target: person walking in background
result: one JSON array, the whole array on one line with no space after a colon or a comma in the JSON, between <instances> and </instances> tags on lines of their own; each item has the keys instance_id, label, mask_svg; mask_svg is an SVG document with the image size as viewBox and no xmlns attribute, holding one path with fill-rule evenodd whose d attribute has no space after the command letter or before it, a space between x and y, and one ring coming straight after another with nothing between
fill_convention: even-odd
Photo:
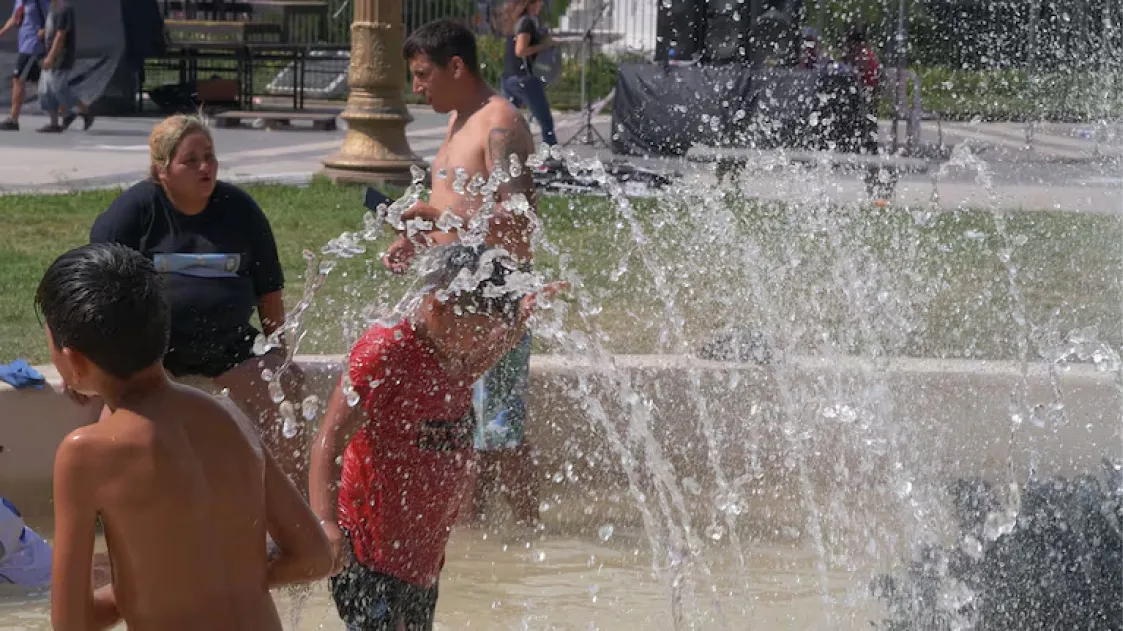
<instances>
[{"instance_id":1,"label":"person walking in background","mask_svg":"<svg viewBox=\"0 0 1123 631\"><path fill-rule=\"evenodd\" d=\"M37 82L40 77L40 61L44 53L43 39L47 13L47 0L16 0L11 17L0 29L0 37L18 26L18 54L12 77L12 93L10 117L0 122L0 131L19 131L19 119L24 99L27 82Z\"/></svg>"},{"instance_id":2,"label":"person walking in background","mask_svg":"<svg viewBox=\"0 0 1123 631\"><path fill-rule=\"evenodd\" d=\"M40 105L50 118L50 122L37 131L48 133L64 132L81 114L85 131L92 125L93 119L86 104L74 95L71 88L70 80L76 57L76 23L73 9L66 0L52 0L46 23L44 41L48 51L42 63L43 67L39 93ZM59 116L63 117L60 125Z\"/></svg>"},{"instance_id":3,"label":"person walking in background","mask_svg":"<svg viewBox=\"0 0 1123 631\"><path fill-rule=\"evenodd\" d=\"M501 83L502 94L517 107L526 106L540 126L543 143L552 146L557 145L553 119L543 80L535 74L535 64L538 54L554 45L549 32L540 22L539 15L543 7L543 0L509 0L503 9L503 25L506 36L503 73Z\"/></svg>"}]
</instances>

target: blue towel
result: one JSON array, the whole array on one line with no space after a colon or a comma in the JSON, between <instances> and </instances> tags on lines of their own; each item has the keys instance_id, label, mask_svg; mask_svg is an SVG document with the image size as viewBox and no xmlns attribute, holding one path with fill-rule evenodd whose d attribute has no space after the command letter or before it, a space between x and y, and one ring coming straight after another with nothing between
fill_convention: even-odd
<instances>
[{"instance_id":1,"label":"blue towel","mask_svg":"<svg viewBox=\"0 0 1123 631\"><path fill-rule=\"evenodd\" d=\"M0 380L5 382L17 389L31 387L42 389L46 382L45 377L23 359L17 359L9 364L0 364Z\"/></svg>"}]
</instances>

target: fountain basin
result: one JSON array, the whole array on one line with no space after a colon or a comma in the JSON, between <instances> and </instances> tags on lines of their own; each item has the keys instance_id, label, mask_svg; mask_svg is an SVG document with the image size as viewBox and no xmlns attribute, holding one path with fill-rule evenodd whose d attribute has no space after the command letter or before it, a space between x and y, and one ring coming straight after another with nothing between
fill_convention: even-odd
<instances>
[{"instance_id":1,"label":"fountain basin","mask_svg":"<svg viewBox=\"0 0 1123 631\"><path fill-rule=\"evenodd\" d=\"M742 507L734 511L741 525L775 533L806 523L808 494L817 489L834 495L852 493L851 500L884 495L887 487L901 482L901 470L927 482L966 477L1002 478L1012 465L1014 476L1098 473L1102 459L1123 456L1120 394L1112 374L1081 364L1052 374L1047 364L1032 364L1024 374L1016 363L948 360L894 359L877 366L863 359L796 357L770 365L711 362L685 356L619 355L602 362L556 356L534 356L532 366L529 435L539 455L545 518L568 530L594 530L605 523L640 525L634 492L647 493L643 485L628 487L628 477L678 487L687 506L713 507L715 496L733 494ZM0 384L0 483L6 495L30 515L49 515L53 453L64 436L92 414L56 392L60 378L51 367L38 367L54 388L16 390ZM305 356L298 358L308 377L308 389L325 400L340 371L341 356ZM1040 424L1028 417L1018 425L1011 421L1011 399L1022 392L1027 407L1051 408L1054 417ZM874 498L869 508L892 510L892 501Z\"/></svg>"}]
</instances>

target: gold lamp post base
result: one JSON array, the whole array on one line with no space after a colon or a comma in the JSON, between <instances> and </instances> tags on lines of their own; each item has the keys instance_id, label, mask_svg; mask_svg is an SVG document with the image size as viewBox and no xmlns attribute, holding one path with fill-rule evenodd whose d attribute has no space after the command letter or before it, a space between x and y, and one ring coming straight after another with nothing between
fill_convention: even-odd
<instances>
[{"instance_id":1,"label":"gold lamp post base","mask_svg":"<svg viewBox=\"0 0 1123 631\"><path fill-rule=\"evenodd\" d=\"M401 97L405 76L404 62L402 58L401 0L355 0L355 19L351 27L352 52L349 68L349 94L346 107L341 116L348 124L348 130L339 151L324 160L322 174L337 183L385 184L405 186L411 183L411 166L426 167L425 162L413 153L406 138L405 127L412 119Z\"/></svg>"}]
</instances>

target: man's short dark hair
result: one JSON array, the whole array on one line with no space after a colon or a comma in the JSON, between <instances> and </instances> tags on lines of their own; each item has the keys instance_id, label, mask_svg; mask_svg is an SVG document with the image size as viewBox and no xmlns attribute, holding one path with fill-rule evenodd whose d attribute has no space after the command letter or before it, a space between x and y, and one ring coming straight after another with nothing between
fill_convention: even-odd
<instances>
[{"instance_id":1,"label":"man's short dark hair","mask_svg":"<svg viewBox=\"0 0 1123 631\"><path fill-rule=\"evenodd\" d=\"M70 250L54 261L44 274L35 296L36 307L43 316L57 348L70 348L81 353L102 370L118 379L124 379L162 360L168 345L170 325L170 312L161 278L152 263L138 252L121 244L89 244Z\"/></svg>"},{"instance_id":2,"label":"man's short dark hair","mask_svg":"<svg viewBox=\"0 0 1123 631\"><path fill-rule=\"evenodd\" d=\"M403 56L407 62L419 55L426 55L434 64L446 68L453 57L460 57L469 71L476 75L480 74L476 39L473 31L463 24L454 20L442 19L427 23L414 30L403 44Z\"/></svg>"},{"instance_id":3,"label":"man's short dark hair","mask_svg":"<svg viewBox=\"0 0 1123 631\"><path fill-rule=\"evenodd\" d=\"M439 299L462 311L464 315L474 314L500 317L511 321L517 316L521 300L527 291L509 282L519 270L513 258L502 249L493 247L451 244L437 247L421 264L421 273L426 290L436 290Z\"/></svg>"}]
</instances>

